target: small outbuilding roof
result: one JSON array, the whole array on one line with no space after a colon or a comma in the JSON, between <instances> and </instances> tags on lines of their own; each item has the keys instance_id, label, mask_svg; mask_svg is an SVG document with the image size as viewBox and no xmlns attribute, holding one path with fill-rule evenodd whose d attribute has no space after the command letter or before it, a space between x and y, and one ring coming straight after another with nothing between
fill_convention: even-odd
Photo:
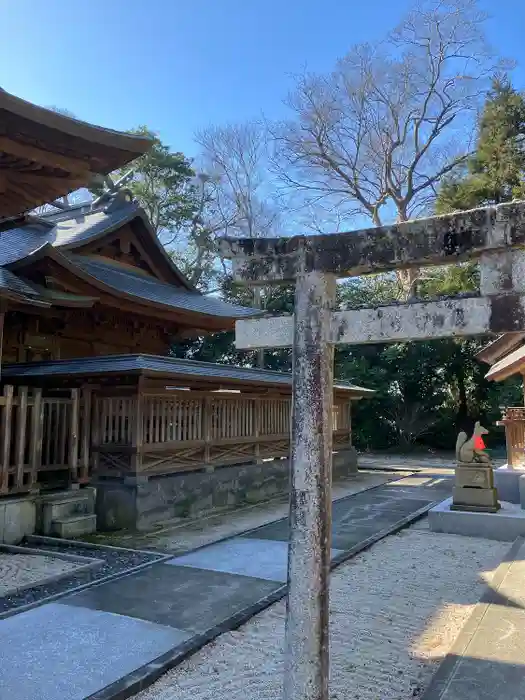
<instances>
[{"instance_id":1,"label":"small outbuilding roof","mask_svg":"<svg viewBox=\"0 0 525 700\"><path fill-rule=\"evenodd\" d=\"M7 380L20 382L28 379L33 383L37 380L64 378L91 378L123 374L149 377L181 382L188 381L193 382L203 379L207 383L215 379L219 385L229 387L234 385L278 387L291 387L293 375L280 372L247 368L161 356L140 354L136 355L118 355L26 363L10 364L2 366L2 377ZM348 383L335 381L334 390L358 397L372 396L375 391Z\"/></svg>"}]
</instances>

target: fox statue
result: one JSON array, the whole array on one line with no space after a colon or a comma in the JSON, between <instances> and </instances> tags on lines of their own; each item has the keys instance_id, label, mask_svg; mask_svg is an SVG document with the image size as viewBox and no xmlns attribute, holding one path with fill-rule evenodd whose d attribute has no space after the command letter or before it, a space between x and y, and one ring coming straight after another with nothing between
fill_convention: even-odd
<instances>
[{"instance_id":1,"label":"fox statue","mask_svg":"<svg viewBox=\"0 0 525 700\"><path fill-rule=\"evenodd\" d=\"M491 461L489 455L485 453L483 449L476 444L480 439L482 435L488 434L489 431L481 425L479 421L475 423L473 434L470 439L464 431L460 432L457 438L456 445L456 458L459 463L471 463L490 464Z\"/></svg>"}]
</instances>

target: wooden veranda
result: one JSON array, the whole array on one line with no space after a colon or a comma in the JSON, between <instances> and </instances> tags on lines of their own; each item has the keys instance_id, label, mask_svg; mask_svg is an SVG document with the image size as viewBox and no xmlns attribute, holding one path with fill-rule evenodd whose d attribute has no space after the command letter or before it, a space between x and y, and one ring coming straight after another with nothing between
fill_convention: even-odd
<instances>
[{"instance_id":1,"label":"wooden veranda","mask_svg":"<svg viewBox=\"0 0 525 700\"><path fill-rule=\"evenodd\" d=\"M291 375L144 355L91 358L8 365L3 372L4 387L0 400L0 430L5 437L0 454L0 494L22 493L59 483L88 483L94 478L120 478L128 476L157 476L285 457L290 450ZM351 446L351 402L373 392L352 385L338 384L334 392L333 425L334 450L345 450Z\"/></svg>"}]
</instances>

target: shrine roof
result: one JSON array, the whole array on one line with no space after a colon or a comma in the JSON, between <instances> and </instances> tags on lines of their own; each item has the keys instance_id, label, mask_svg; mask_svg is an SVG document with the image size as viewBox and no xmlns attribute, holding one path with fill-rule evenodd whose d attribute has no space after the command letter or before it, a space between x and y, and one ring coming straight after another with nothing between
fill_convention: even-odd
<instances>
[{"instance_id":1,"label":"shrine roof","mask_svg":"<svg viewBox=\"0 0 525 700\"><path fill-rule=\"evenodd\" d=\"M147 304L159 305L172 310L177 309L212 317L231 319L261 316L260 310L234 305L212 296L206 296L194 288L173 262L158 240L144 211L136 202L118 198L111 198L105 205L93 209L90 203L37 217L25 217L25 225L3 231L0 237L0 269L10 267L9 279L12 287L16 279L23 286L24 269L38 258L49 256L55 259L96 286L104 285L110 292L143 300ZM107 236L128 223L132 224L138 235L142 237L145 246L153 255L164 276L163 280L145 274L138 268L124 267L108 258L106 262L76 253L86 244ZM41 289L42 299L60 305L60 298L53 299ZM37 288L33 286L33 295L37 295Z\"/></svg>"},{"instance_id":2,"label":"shrine roof","mask_svg":"<svg viewBox=\"0 0 525 700\"><path fill-rule=\"evenodd\" d=\"M505 333L496 338L482 348L475 356L476 359L489 365L493 365L525 342L525 332L517 332L515 333Z\"/></svg>"},{"instance_id":3,"label":"shrine roof","mask_svg":"<svg viewBox=\"0 0 525 700\"><path fill-rule=\"evenodd\" d=\"M36 217L26 216L26 225L3 231L0 237L0 266L7 266L34 254L45 245L50 245L56 248L70 250L78 247L112 232L136 218L147 219L146 215L136 201L121 202L117 207L111 201L108 206L92 210L89 203L70 209L66 212L55 212Z\"/></svg>"},{"instance_id":4,"label":"shrine roof","mask_svg":"<svg viewBox=\"0 0 525 700\"><path fill-rule=\"evenodd\" d=\"M171 357L140 354L138 355L119 355L3 365L2 376L11 380L40 379L50 378L97 377L111 375L133 374L173 381L210 381L215 380L228 386L236 384L241 385L292 386L292 375L287 373L202 362ZM335 380L333 389L359 397L372 396L375 392L369 389Z\"/></svg>"},{"instance_id":5,"label":"shrine roof","mask_svg":"<svg viewBox=\"0 0 525 700\"><path fill-rule=\"evenodd\" d=\"M0 159L2 182L0 190L0 220L4 220L64 196L75 189L89 185L94 176L107 174L124 166L151 148L152 140L143 136L120 132L90 124L59 112L32 104L0 89Z\"/></svg>"},{"instance_id":6,"label":"shrine roof","mask_svg":"<svg viewBox=\"0 0 525 700\"><path fill-rule=\"evenodd\" d=\"M240 318L259 316L261 312L252 308L243 307L232 304L212 296L205 296L196 291L192 291L162 282L154 278L108 262L95 261L87 257L69 254L65 256L72 263L73 267L79 269L95 281L104 285L122 294L171 308L185 310L215 317Z\"/></svg>"},{"instance_id":7,"label":"shrine roof","mask_svg":"<svg viewBox=\"0 0 525 700\"><path fill-rule=\"evenodd\" d=\"M0 297L11 299L34 305L44 306L49 305L33 287L8 270L0 268Z\"/></svg>"},{"instance_id":8,"label":"shrine roof","mask_svg":"<svg viewBox=\"0 0 525 700\"><path fill-rule=\"evenodd\" d=\"M521 346L494 364L486 375L486 379L497 381L501 381L515 374L525 372L525 346Z\"/></svg>"}]
</instances>

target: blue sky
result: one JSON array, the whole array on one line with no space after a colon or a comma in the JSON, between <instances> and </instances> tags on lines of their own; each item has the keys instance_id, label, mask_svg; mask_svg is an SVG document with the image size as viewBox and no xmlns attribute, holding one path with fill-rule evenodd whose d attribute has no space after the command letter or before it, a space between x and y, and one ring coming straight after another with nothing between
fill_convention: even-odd
<instances>
[{"instance_id":1,"label":"blue sky","mask_svg":"<svg viewBox=\"0 0 525 700\"><path fill-rule=\"evenodd\" d=\"M377 39L394 24L409 5L409 0L376 0L368 3L349 0L189 0L0 0L0 23L3 31L0 46L0 86L19 96L42 105L66 108L82 119L117 129L127 129L142 123L159 132L167 144L192 156L196 151L191 137L195 130L210 124L244 120L264 114L275 119L287 113L282 102L292 83L292 76L306 66L313 70L328 70L353 42ZM482 6L493 15L488 25L489 38L498 50L522 63L515 72L515 83L525 88L525 0L482 0Z\"/></svg>"}]
</instances>

